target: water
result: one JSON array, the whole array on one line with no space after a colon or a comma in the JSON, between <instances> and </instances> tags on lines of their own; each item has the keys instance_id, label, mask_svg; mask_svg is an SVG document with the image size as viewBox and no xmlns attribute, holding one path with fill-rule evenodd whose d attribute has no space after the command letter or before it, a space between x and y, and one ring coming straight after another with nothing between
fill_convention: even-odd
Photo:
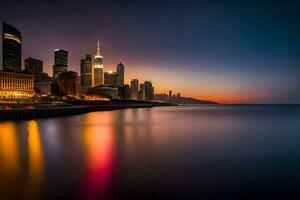
<instances>
[{"instance_id":1,"label":"water","mask_svg":"<svg viewBox=\"0 0 300 200\"><path fill-rule=\"evenodd\" d=\"M288 197L299 195L300 181L300 106L269 105L265 106L215 106L162 107L142 109L132 109L103 112L97 112L81 115L57 118L17 122L0 122L0 199L49 199L68 198L73 199L166 198L216 198L220 199Z\"/></svg>"}]
</instances>

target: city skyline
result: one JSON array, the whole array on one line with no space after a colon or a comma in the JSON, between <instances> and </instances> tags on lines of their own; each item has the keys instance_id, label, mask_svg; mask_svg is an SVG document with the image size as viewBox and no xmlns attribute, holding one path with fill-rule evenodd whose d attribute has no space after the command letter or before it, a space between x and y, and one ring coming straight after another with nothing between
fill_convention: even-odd
<instances>
[{"instance_id":1,"label":"city skyline","mask_svg":"<svg viewBox=\"0 0 300 200\"><path fill-rule=\"evenodd\" d=\"M18 5L32 4L37 9L29 14L21 10L22 6L18 6L16 10L19 14L4 12L2 21L7 22L22 30L23 38L22 65L24 70L24 59L30 57L44 61L44 70L51 75L53 60L53 50L57 48L67 49L70 55L69 70L80 72L80 61L84 55L90 54L94 55L95 41L99 38L103 48L103 52L105 71L114 70L116 65L121 62L127 66L125 82L128 84L133 77L141 80L152 80L156 86L156 93L165 93L169 90L180 92L184 95L224 103L300 103L299 87L299 47L297 39L297 9L300 4L289 5L279 2L269 5L267 1L257 1L245 3L236 1L232 3L210 3L206 1L192 4L196 8L185 7L190 13L182 13L182 16L176 16L182 5L179 1L164 1L151 4L148 0L143 3L133 0L125 5L118 1L104 1L100 2L90 1L89 8L77 0L69 6L68 1L55 1L39 2L30 0L22 2L16 1L0 3L9 9ZM59 8L53 13L50 8L43 13L43 9L50 6ZM145 13L141 19L134 19L138 13ZM124 18L119 16L123 9L127 11ZM78 13L82 9L89 9L84 15ZM65 15L55 15L65 9ZM161 34L156 33L151 27L158 29ZM88 13L96 13L94 19ZM99 8L99 12L93 12L95 8ZM71 19L77 22L70 25ZM93 31L83 32L89 28ZM139 7L138 11L130 12ZM180 26L174 26L176 21ZM175 33L175 27L180 30ZM143 33L143 38L137 33ZM254 13L259 19L254 18ZM165 24L170 20L170 25ZM55 18L50 19L53 14ZM145 27L145 23L150 25Z\"/></svg>"}]
</instances>

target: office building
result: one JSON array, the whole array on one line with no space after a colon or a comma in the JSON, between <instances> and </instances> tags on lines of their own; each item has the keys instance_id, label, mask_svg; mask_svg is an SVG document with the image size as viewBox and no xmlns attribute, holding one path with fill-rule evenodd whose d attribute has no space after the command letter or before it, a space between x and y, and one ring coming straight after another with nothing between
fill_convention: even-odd
<instances>
[{"instance_id":1,"label":"office building","mask_svg":"<svg viewBox=\"0 0 300 200\"><path fill-rule=\"evenodd\" d=\"M36 81L43 72L43 61L30 57L26 59L25 60L25 70L26 72L34 74L35 78Z\"/></svg>"},{"instance_id":2,"label":"office building","mask_svg":"<svg viewBox=\"0 0 300 200\"><path fill-rule=\"evenodd\" d=\"M126 100L131 99L131 97L130 86L128 84L124 84L126 85L123 85L123 87L119 87L118 89L119 91L119 95L120 99L124 99Z\"/></svg>"},{"instance_id":3,"label":"office building","mask_svg":"<svg viewBox=\"0 0 300 200\"><path fill-rule=\"evenodd\" d=\"M105 72L104 75L104 84L105 86L109 86L118 87L118 73L116 72L108 71L110 72Z\"/></svg>"},{"instance_id":4,"label":"office building","mask_svg":"<svg viewBox=\"0 0 300 200\"><path fill-rule=\"evenodd\" d=\"M68 64L68 51L61 49L55 49L54 52L54 57L53 74L53 78L57 78L59 74L63 72L67 72Z\"/></svg>"},{"instance_id":5,"label":"office building","mask_svg":"<svg viewBox=\"0 0 300 200\"><path fill-rule=\"evenodd\" d=\"M86 68L85 59L82 59L80 63L80 75L81 89L81 93L85 93L85 88L86 90L85 83L85 77L86 79L85 72Z\"/></svg>"},{"instance_id":6,"label":"office building","mask_svg":"<svg viewBox=\"0 0 300 200\"><path fill-rule=\"evenodd\" d=\"M98 43L97 48L94 60L94 86L104 85L102 84L104 84L104 80L102 79L104 79L103 68L103 58L100 53L100 49L99 40Z\"/></svg>"},{"instance_id":7,"label":"office building","mask_svg":"<svg viewBox=\"0 0 300 200\"><path fill-rule=\"evenodd\" d=\"M141 100L145 100L145 88L143 83L141 83L139 89L139 99Z\"/></svg>"},{"instance_id":8,"label":"office building","mask_svg":"<svg viewBox=\"0 0 300 200\"><path fill-rule=\"evenodd\" d=\"M81 62L80 70L81 72L81 92L84 93L89 88L93 87L93 71L92 58L90 54L87 54L85 59L82 59Z\"/></svg>"},{"instance_id":9,"label":"office building","mask_svg":"<svg viewBox=\"0 0 300 200\"><path fill-rule=\"evenodd\" d=\"M2 26L2 60L3 58L2 63L3 70L8 71L21 72L21 66L22 48L22 44L21 33L17 29L10 25L6 23L3 23Z\"/></svg>"},{"instance_id":10,"label":"office building","mask_svg":"<svg viewBox=\"0 0 300 200\"><path fill-rule=\"evenodd\" d=\"M121 63L120 62L117 66L118 82L118 87L123 87L124 85L125 70L125 66Z\"/></svg>"},{"instance_id":11,"label":"office building","mask_svg":"<svg viewBox=\"0 0 300 200\"><path fill-rule=\"evenodd\" d=\"M145 94L145 100L154 100L154 87L153 87L151 82L150 81L146 81L144 82Z\"/></svg>"},{"instance_id":12,"label":"office building","mask_svg":"<svg viewBox=\"0 0 300 200\"><path fill-rule=\"evenodd\" d=\"M139 91L138 89L139 83L138 79L132 79L130 83L131 97L131 99L138 99L138 91Z\"/></svg>"},{"instance_id":13,"label":"office building","mask_svg":"<svg viewBox=\"0 0 300 200\"><path fill-rule=\"evenodd\" d=\"M80 96L80 79L76 72L70 71L66 72L63 72L58 75L58 86L60 95L65 96L75 97L76 98Z\"/></svg>"}]
</instances>

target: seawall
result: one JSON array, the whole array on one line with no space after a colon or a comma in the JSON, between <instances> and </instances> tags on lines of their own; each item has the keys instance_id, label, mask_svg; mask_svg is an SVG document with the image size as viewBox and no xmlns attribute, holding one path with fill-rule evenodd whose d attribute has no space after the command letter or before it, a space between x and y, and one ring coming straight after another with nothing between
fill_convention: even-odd
<instances>
[{"instance_id":1,"label":"seawall","mask_svg":"<svg viewBox=\"0 0 300 200\"><path fill-rule=\"evenodd\" d=\"M145 104L139 103L134 104L132 103L127 103L123 103L117 104L114 103L109 105L74 105L59 107L46 107L42 108L38 107L15 109L4 110L0 110L0 121L6 121L27 120L32 119L47 118L65 116L82 114L97 111L108 111L121 109L132 108L150 108L156 106L170 106L170 104L154 103L143 103Z\"/></svg>"}]
</instances>

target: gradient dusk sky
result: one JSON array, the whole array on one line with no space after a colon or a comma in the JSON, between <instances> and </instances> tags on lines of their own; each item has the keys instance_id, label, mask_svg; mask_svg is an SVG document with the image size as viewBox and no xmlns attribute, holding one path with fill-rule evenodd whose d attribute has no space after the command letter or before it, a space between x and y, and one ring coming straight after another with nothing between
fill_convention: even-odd
<instances>
[{"instance_id":1,"label":"gradient dusk sky","mask_svg":"<svg viewBox=\"0 0 300 200\"><path fill-rule=\"evenodd\" d=\"M13 25L21 31L23 39L23 59L30 56L44 61L44 70L52 76L53 51L56 47L69 50L69 69L79 72L80 60L88 53L94 55L98 37L103 50L105 71L114 70L116 65L121 61L126 67L126 82L133 78L137 78L141 80L152 80L157 94L163 92L167 93L169 89L180 93L184 96L190 96L202 99L213 100L223 103L300 103L300 1L230 0L226 1L176 0L86 0L82 1L76 0L1 0L0 5L1 9L0 20Z\"/></svg>"}]
</instances>

